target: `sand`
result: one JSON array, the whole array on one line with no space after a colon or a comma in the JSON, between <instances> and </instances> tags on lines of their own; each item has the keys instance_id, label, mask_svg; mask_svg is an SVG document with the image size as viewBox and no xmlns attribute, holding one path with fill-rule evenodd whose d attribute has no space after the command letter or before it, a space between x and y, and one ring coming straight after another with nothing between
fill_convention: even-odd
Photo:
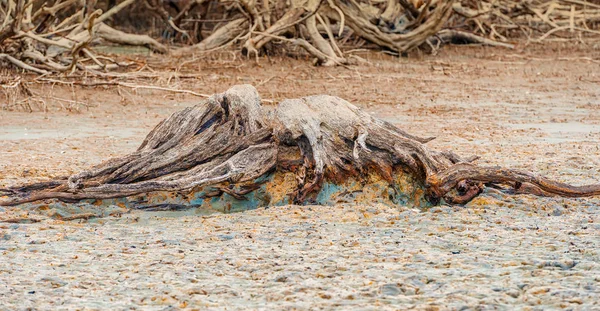
<instances>
[{"instance_id":1,"label":"sand","mask_svg":"<svg viewBox=\"0 0 600 311\"><path fill-rule=\"evenodd\" d=\"M331 310L390 310L553 309L600 310L600 198L574 199L509 196L490 190L466 206L442 206L423 211L404 206L371 205L301 206L274 207L234 214L209 214L200 210L181 212L146 212L115 208L101 218L64 221L51 217L52 210L32 210L16 207L0 207L0 220L26 218L40 221L31 223L0 223L0 309L77 310L176 310L180 309L217 310ZM257 66L253 61L238 60L226 66L216 61L199 62L187 70L206 74L194 80L156 81L162 85L192 89L204 93L220 92L236 83L256 84L263 97L275 100L320 93L342 96L374 114L421 136L438 136L429 145L436 149L451 149L462 155L481 155L480 164L509 166L533 171L574 184L600 183L600 65L580 57L599 57L597 50L576 50L560 45L547 49L515 52L494 49L448 47L441 55L399 59L372 53L364 56L371 63L353 68L317 68L305 62L274 58ZM146 90L127 93L110 88L78 89L79 98L91 107L65 107L49 104L49 112L0 111L0 186L70 174L113 156L130 153L154 125L171 112L196 103L199 98ZM37 92L54 92L55 96L70 96L70 88L37 85Z\"/></svg>"}]
</instances>

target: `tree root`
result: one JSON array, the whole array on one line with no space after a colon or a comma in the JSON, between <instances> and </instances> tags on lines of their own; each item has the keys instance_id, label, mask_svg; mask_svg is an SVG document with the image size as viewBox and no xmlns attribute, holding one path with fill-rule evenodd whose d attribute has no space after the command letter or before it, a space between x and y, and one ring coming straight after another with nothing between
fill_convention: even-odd
<instances>
[{"instance_id":1,"label":"tree root","mask_svg":"<svg viewBox=\"0 0 600 311\"><path fill-rule=\"evenodd\" d=\"M600 185L574 186L554 181L518 170L477 166L449 151L441 152L430 150L425 144L433 138L418 137L405 132L387 122L374 118L343 99L322 95L282 101L273 113L262 107L259 95L253 86L241 85L212 96L200 104L175 113L157 125L148 135L137 150L131 154L113 159L67 178L5 189L0 189L0 205L15 205L39 200L56 199L71 202L86 199L102 199L126 197L155 192L204 192L205 196L227 194L235 200L243 201L271 176L295 175L296 181L290 193L282 194L272 189L268 196L288 195L293 203L310 203L322 190L323 186L342 187L350 180L354 180L366 187L376 184L393 185L398 179L398 174L409 174L414 187L419 188L430 204L465 204L481 193L486 185L504 185L529 194L577 197L600 195Z\"/></svg>"}]
</instances>

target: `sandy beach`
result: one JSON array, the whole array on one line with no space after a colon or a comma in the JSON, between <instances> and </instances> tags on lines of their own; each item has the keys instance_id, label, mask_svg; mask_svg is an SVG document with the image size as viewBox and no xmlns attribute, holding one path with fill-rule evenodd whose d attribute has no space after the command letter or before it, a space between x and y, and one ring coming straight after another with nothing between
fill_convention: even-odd
<instances>
[{"instance_id":1,"label":"sandy beach","mask_svg":"<svg viewBox=\"0 0 600 311\"><path fill-rule=\"evenodd\" d=\"M574 199L506 195L491 188L466 206L439 206L424 211L405 206L368 205L302 206L273 207L232 214L210 214L200 209L177 212L147 212L118 207L99 212L105 217L64 221L65 211L51 204L44 208L0 207L0 310L406 310L600 310L600 198ZM427 145L436 150L450 149L463 156L480 155L479 164L520 168L577 185L600 183L600 65L585 58L600 55L598 50L573 50L561 45L547 51L535 50L521 53L501 52L479 47L469 48L448 47L439 55L407 60L376 53L367 54L368 65L348 68L319 68L302 61L274 58L263 67L243 59L224 67L200 61L197 71L207 73L202 78L159 82L210 94L240 83L254 84L265 99L277 100L321 93L343 97L377 117L387 120L412 133L438 137ZM171 94L153 90L121 91L105 88L77 90L89 107L50 105L46 112L0 111L0 187L71 174L108 158L132 152L154 125L174 111L196 104L200 99L184 94ZM39 84L36 91L68 97L71 88Z\"/></svg>"}]
</instances>

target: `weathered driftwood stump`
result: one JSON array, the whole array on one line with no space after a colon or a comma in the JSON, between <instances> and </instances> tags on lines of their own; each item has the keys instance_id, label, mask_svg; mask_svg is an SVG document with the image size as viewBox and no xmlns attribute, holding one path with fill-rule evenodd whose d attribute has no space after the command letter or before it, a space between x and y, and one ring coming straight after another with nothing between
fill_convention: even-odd
<instances>
[{"instance_id":1,"label":"weathered driftwood stump","mask_svg":"<svg viewBox=\"0 0 600 311\"><path fill-rule=\"evenodd\" d=\"M83 172L57 180L0 190L0 205L16 205L28 202L53 199L68 202L87 200L99 205L104 202L142 206L169 204L192 206L205 206L226 210L240 210L270 205L349 202L406 204L423 207L442 203L461 204L468 202L482 192L485 186L503 187L507 192L578 197L600 194L600 185L573 186L549 180L527 172L493 167L480 167L470 163L474 159L462 159L450 151L439 152L428 149L424 144L433 139L414 136L386 122L372 117L343 99L324 95L282 101L276 109L261 106L261 100L255 88L249 85L238 85L221 94L216 94L198 105L177 112L156 126L147 136L137 151L123 157L112 159Z\"/></svg>"}]
</instances>

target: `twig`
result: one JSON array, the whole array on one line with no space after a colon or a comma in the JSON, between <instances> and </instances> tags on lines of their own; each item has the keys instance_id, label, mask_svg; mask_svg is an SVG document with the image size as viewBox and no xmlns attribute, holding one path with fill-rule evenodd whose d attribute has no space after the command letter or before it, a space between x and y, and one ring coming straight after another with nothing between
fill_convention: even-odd
<instances>
[{"instance_id":1,"label":"twig","mask_svg":"<svg viewBox=\"0 0 600 311\"><path fill-rule=\"evenodd\" d=\"M117 85L131 88L136 89L140 88L141 89L150 89L164 91L176 93L183 93L192 95L200 97L206 98L210 97L210 95L199 93L189 90L185 90L169 88L161 87L157 86L145 85L132 84L128 83L116 82L118 83L114 85Z\"/></svg>"},{"instance_id":2,"label":"twig","mask_svg":"<svg viewBox=\"0 0 600 311\"><path fill-rule=\"evenodd\" d=\"M71 104L80 105L87 107L93 107L96 105L91 105L86 103L75 100L71 100L57 97L52 96L48 96L47 98L52 99L58 101L66 102Z\"/></svg>"},{"instance_id":3,"label":"twig","mask_svg":"<svg viewBox=\"0 0 600 311\"><path fill-rule=\"evenodd\" d=\"M134 89L148 89L157 90L175 93L181 93L188 94L200 97L206 98L210 97L210 95L199 93L189 90L176 89L157 86L135 84L123 82L113 81L101 81L89 83L82 82L76 81L65 81L47 78L40 78L35 81L42 81L54 83L72 85L76 85L86 87L91 87L105 85L110 85L126 87Z\"/></svg>"},{"instance_id":4,"label":"twig","mask_svg":"<svg viewBox=\"0 0 600 311\"><path fill-rule=\"evenodd\" d=\"M600 59L594 59L590 57L570 57L548 58L539 58L531 57L515 54L514 54L503 55L506 57L518 58L525 59L533 61L545 61L549 62L558 61L587 61L600 64Z\"/></svg>"},{"instance_id":5,"label":"twig","mask_svg":"<svg viewBox=\"0 0 600 311\"><path fill-rule=\"evenodd\" d=\"M67 216L58 217L60 220L65 221L70 221L79 219L83 219L87 220L91 218L95 218L100 217L102 216L97 214L91 213L81 213L83 214L78 214Z\"/></svg>"},{"instance_id":6,"label":"twig","mask_svg":"<svg viewBox=\"0 0 600 311\"><path fill-rule=\"evenodd\" d=\"M7 223L17 223L15 224L22 223L37 223L42 221L42 219L32 218L27 218L23 217L25 218L12 218L4 219L0 220L0 222Z\"/></svg>"}]
</instances>

